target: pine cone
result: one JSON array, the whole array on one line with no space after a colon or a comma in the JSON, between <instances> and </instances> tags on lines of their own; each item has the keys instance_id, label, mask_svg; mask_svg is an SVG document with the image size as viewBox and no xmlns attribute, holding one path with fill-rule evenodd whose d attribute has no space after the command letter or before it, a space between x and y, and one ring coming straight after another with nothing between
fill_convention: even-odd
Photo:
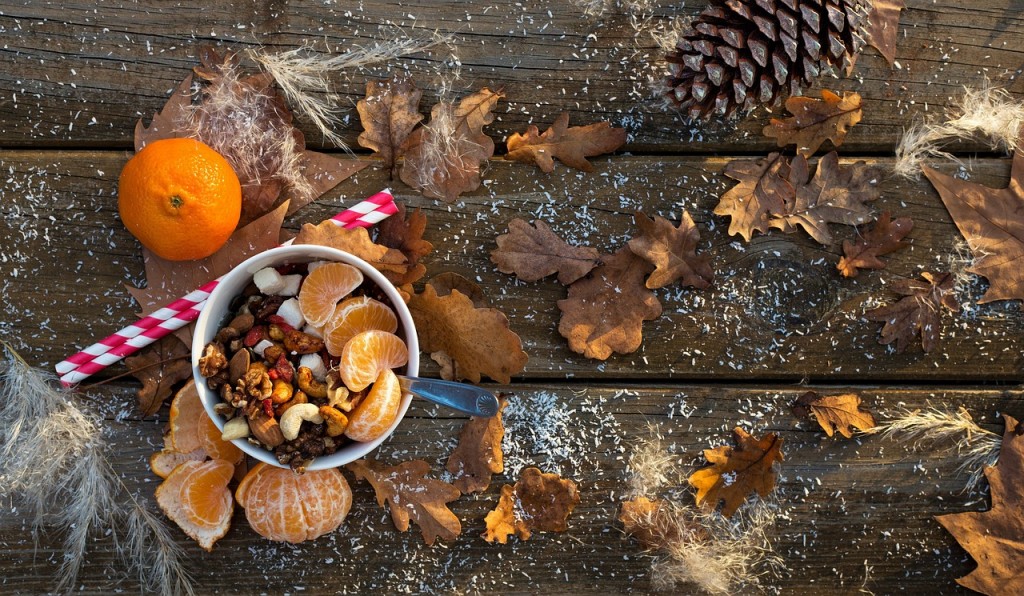
<instances>
[{"instance_id":1,"label":"pine cone","mask_svg":"<svg viewBox=\"0 0 1024 596\"><path fill-rule=\"evenodd\" d=\"M797 94L824 70L834 67L848 68L864 44L864 28L873 0L710 0L710 4L692 24L692 31L684 35L667 59L670 64L667 95L680 109L687 109L691 118L703 118L711 115L730 116L738 110L745 112L760 104L777 105L786 94Z\"/></svg>"}]
</instances>

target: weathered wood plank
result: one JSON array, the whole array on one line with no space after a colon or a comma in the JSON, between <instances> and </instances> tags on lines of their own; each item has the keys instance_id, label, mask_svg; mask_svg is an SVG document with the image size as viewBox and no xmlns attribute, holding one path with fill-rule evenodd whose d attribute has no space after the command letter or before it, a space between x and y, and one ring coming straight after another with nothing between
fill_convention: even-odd
<instances>
[{"instance_id":1,"label":"weathered wood plank","mask_svg":"<svg viewBox=\"0 0 1024 596\"><path fill-rule=\"evenodd\" d=\"M777 497L780 517L768 536L789 569L764 583L785 593L855 593L862 585L876 593L954 593L954 579L968 572L974 565L930 516L940 513L988 508L985 495L963 493L965 477L956 473L959 460L876 437L830 439L790 414L787 405L807 387L750 387L669 385L598 387L568 384L554 386L525 384L506 387L515 394L507 418L506 469L484 494L459 498L452 506L463 522L464 534L454 543L426 547L415 528L399 535L385 512L377 507L368 485L349 476L356 498L345 528L327 538L295 547L269 544L248 529L241 511L235 512L234 527L211 554L205 554L176 530L172 531L191 558L190 569L203 592L249 593L255 585L268 592L335 593L341 591L429 592L476 591L611 593L650 590L650 560L622 531L615 517L628 486L626 464L633 445L649 436L649 424L659 428L685 476L701 465L701 449L728 442L729 431L737 424L756 433L777 432L783 438L785 455ZM538 534L528 542L488 545L480 537L483 516L495 505L501 483L514 481L521 466L534 464L576 480L583 496L566 534ZM1024 413L1024 393L980 388L889 388L859 388L865 403L883 421L904 408L965 406L986 428L1002 431L995 412ZM96 392L108 414L110 458L132 488L151 501L158 480L149 473L146 460L160 443L162 422L116 415L131 407L131 385L113 385ZM61 555L56 535L45 534L35 554L25 512L6 509L0 516L0 582L7 593L40 593L48 590ZM395 436L376 455L385 462L422 458L440 471L463 419L417 402ZM82 594L137 589L115 558L109 539L97 538L82 576ZM850 387L814 387L821 392L847 392Z\"/></svg>"},{"instance_id":2,"label":"weathered wood plank","mask_svg":"<svg viewBox=\"0 0 1024 596\"><path fill-rule=\"evenodd\" d=\"M613 7L601 18L587 19L575 2L457 3L368 1L355 6L304 0L285 3L216 1L171 9L159 0L104 3L97 11L95 3L76 0L57 4L26 2L19 7L9 2L0 16L0 56L9 66L0 75L0 146L129 146L136 119L151 117L194 64L200 46L213 43L237 49L289 50L305 44L337 53L357 45L368 46L394 34L394 27L453 34L462 66L459 92L485 85L505 88L507 97L489 134L499 140L531 123L546 124L564 110L580 125L605 118L631 129L633 151L762 151L772 143L759 135L769 116L764 110L735 126L716 123L698 127L663 109L649 82L660 80L665 67L652 33L673 29L673 22L688 23L704 3L653 2L648 18L632 19ZM893 69L871 49L861 58L853 80L822 79L819 85L861 92L865 99L865 118L848 137L846 151L890 151L902 130L915 118L938 111L965 85L980 86L985 76L1020 93L1019 75L1024 59L1019 41L1024 25L1017 0L988 0L965 5L955 0L914 0L901 18L897 68ZM449 54L441 50L401 62L427 90L425 112L439 89L438 66ZM367 77L385 74L387 69L371 69L337 78L338 105L349 110L362 95ZM353 147L360 128L353 109L343 136ZM303 129L311 144L321 143L321 136L306 125ZM960 148L969 152L983 146L968 143Z\"/></svg>"},{"instance_id":3,"label":"weathered wood plank","mask_svg":"<svg viewBox=\"0 0 1024 596\"><path fill-rule=\"evenodd\" d=\"M399 199L428 213L427 237L437 248L427 261L430 275L452 270L479 281L495 306L506 312L531 357L525 378L614 378L878 380L1015 380L1022 366L1019 342L1024 321L1013 303L976 306L985 283L967 275L958 294L966 308L959 314L947 313L940 349L926 355L916 348L898 356L876 343L879 325L860 319L868 305L895 299L884 283L925 270L963 270L967 262L960 237L936 194L925 181L907 182L885 177L876 209L913 217L912 248L893 254L888 269L844 281L835 270L841 246L822 247L802 234L757 236L749 245L727 236L728 220L710 213L727 183L719 174L726 159L636 157L598 160L598 172L586 175L560 167L549 176L525 165L496 161L488 168L486 186L452 207L426 200L397 183ZM0 166L9 171L0 188L0 288L5 298L0 334L11 339L37 363L50 365L134 320L136 310L122 284L144 282L139 246L118 221L115 201L117 176L127 152L11 152L0 153ZM496 271L488 255L512 218L545 219L574 242L591 244L606 252L617 250L633 232L632 212L637 209L678 219L681 207L688 210L701 227L701 250L709 252L718 278L711 290L672 289L659 291L665 315L644 325L645 343L638 352L599 363L571 353L557 331L558 303L566 290L552 279L528 284ZM290 219L289 228L325 219L347 204L391 184L379 167L371 167ZM1006 184L1008 160L980 160L971 164L974 181L994 186ZM836 226L837 239L852 237L854 228Z\"/></svg>"}]
</instances>

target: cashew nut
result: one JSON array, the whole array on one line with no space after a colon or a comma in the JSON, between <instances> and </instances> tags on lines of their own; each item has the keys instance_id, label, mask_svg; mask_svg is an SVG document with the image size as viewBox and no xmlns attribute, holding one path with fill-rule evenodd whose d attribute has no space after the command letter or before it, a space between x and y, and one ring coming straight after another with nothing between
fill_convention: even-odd
<instances>
[{"instance_id":1,"label":"cashew nut","mask_svg":"<svg viewBox=\"0 0 1024 596\"><path fill-rule=\"evenodd\" d=\"M270 398L274 404L282 404L287 402L292 399L294 390L292 384L282 379L277 379L273 381L273 389Z\"/></svg>"},{"instance_id":2,"label":"cashew nut","mask_svg":"<svg viewBox=\"0 0 1024 596\"><path fill-rule=\"evenodd\" d=\"M323 423L323 419L320 414L318 406L311 403L298 404L288 409L280 418L280 426L281 432L286 440L293 440L298 437L300 428L303 421L308 421L318 424Z\"/></svg>"},{"instance_id":3,"label":"cashew nut","mask_svg":"<svg viewBox=\"0 0 1024 596\"><path fill-rule=\"evenodd\" d=\"M321 416L327 423L326 434L330 437L336 437L342 435L348 429L349 421L347 416L333 407L327 406L323 406L318 409Z\"/></svg>"},{"instance_id":4,"label":"cashew nut","mask_svg":"<svg viewBox=\"0 0 1024 596\"><path fill-rule=\"evenodd\" d=\"M346 412L352 411L352 404L350 399L350 392L341 380L340 373L336 370L332 370L326 375L325 384L327 388L327 397L329 406L336 407Z\"/></svg>"},{"instance_id":5,"label":"cashew nut","mask_svg":"<svg viewBox=\"0 0 1024 596\"><path fill-rule=\"evenodd\" d=\"M250 430L248 422L245 417L237 417L228 421L224 426L221 437L222 440L226 441L248 437L250 434Z\"/></svg>"},{"instance_id":6,"label":"cashew nut","mask_svg":"<svg viewBox=\"0 0 1024 596\"><path fill-rule=\"evenodd\" d=\"M314 379L312 370L307 367L298 367L296 374L296 383L299 389L306 393L310 398L317 399L326 399L328 395L326 385Z\"/></svg>"}]
</instances>

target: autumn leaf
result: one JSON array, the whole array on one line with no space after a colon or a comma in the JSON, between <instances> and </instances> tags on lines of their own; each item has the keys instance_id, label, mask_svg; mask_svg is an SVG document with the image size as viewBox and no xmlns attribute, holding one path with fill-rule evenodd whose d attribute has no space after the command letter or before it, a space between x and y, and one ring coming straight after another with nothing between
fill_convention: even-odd
<instances>
[{"instance_id":1,"label":"autumn leaf","mask_svg":"<svg viewBox=\"0 0 1024 596\"><path fill-rule=\"evenodd\" d=\"M373 242L366 228L343 228L329 219L318 224L304 224L295 238L293 244L311 244L335 248L357 256L384 273L404 274L409 268L408 261L400 250L387 247Z\"/></svg>"},{"instance_id":2,"label":"autumn leaf","mask_svg":"<svg viewBox=\"0 0 1024 596\"><path fill-rule=\"evenodd\" d=\"M625 532L634 537L646 550L657 550L677 542L681 539L680 525L674 515L671 507L666 501L659 499L651 500L643 496L634 499L623 501L620 508L619 520L623 525Z\"/></svg>"},{"instance_id":3,"label":"autumn leaf","mask_svg":"<svg viewBox=\"0 0 1024 596\"><path fill-rule=\"evenodd\" d=\"M494 153L494 141L483 132L483 127L494 121L493 109L503 94L485 88L462 99L457 105L446 101L439 102L431 109L431 122L414 130L404 144L405 158L400 174L402 181L414 188L421 190L425 196L454 202L460 194L477 189L481 182L481 167Z\"/></svg>"},{"instance_id":4,"label":"autumn leaf","mask_svg":"<svg viewBox=\"0 0 1024 596\"><path fill-rule=\"evenodd\" d=\"M628 246L633 253L645 259L655 267L645 284L648 289L657 289L678 281L687 286L703 289L711 286L714 275L707 256L697 256L696 249L699 238L699 232L688 212L683 211L682 219L678 227L674 227L671 222L659 216L652 220L637 210L635 216L636 222L640 230L640 235L628 240Z\"/></svg>"},{"instance_id":5,"label":"autumn leaf","mask_svg":"<svg viewBox=\"0 0 1024 596\"><path fill-rule=\"evenodd\" d=\"M147 288L126 287L142 309L141 316L148 316L174 300L221 276L249 257L274 247L280 243L281 226L289 205L287 201L272 211L253 222L235 231L223 247L206 259L190 261L167 261L143 249ZM185 343L191 346L193 323L175 331L175 335Z\"/></svg>"},{"instance_id":6,"label":"autumn leaf","mask_svg":"<svg viewBox=\"0 0 1024 596\"><path fill-rule=\"evenodd\" d=\"M428 353L442 365L441 377L450 380L468 380L478 384L483 374L505 385L511 381L511 376L522 371L528 359L519 336L510 330L507 317L495 308L477 308L468 297L456 289L442 297L428 282L421 293L412 295L408 305L417 329L421 350Z\"/></svg>"},{"instance_id":7,"label":"autumn leaf","mask_svg":"<svg viewBox=\"0 0 1024 596\"><path fill-rule=\"evenodd\" d=\"M562 239L542 220L535 220L533 228L525 220L515 219L508 224L508 233L500 235L496 238L498 248L491 252L491 259L503 273L513 274L525 281L532 282L557 273L559 282L567 285L583 277L598 264L600 255L596 249L589 247L576 247L568 244Z\"/></svg>"},{"instance_id":8,"label":"autumn leaf","mask_svg":"<svg viewBox=\"0 0 1024 596\"><path fill-rule=\"evenodd\" d=\"M1024 476L1024 426L1014 418L1003 414L1005 428L997 464L985 468L984 473L989 482L992 503L989 511L946 514L935 518L978 563L978 567L967 576L957 579L957 583L971 590L989 595L1016 594L1024 593L1024 484L1021 480Z\"/></svg>"},{"instance_id":9,"label":"autumn leaf","mask_svg":"<svg viewBox=\"0 0 1024 596\"><path fill-rule=\"evenodd\" d=\"M821 100L800 96L791 96L785 102L785 107L793 116L784 120L772 118L770 124L764 128L763 135L776 139L780 148L794 143L797 147L797 153L805 157L812 156L826 140L831 140L835 147L841 146L849 129L860 121L862 116L861 97L858 93L846 93L841 97L830 91L823 89Z\"/></svg>"},{"instance_id":10,"label":"autumn leaf","mask_svg":"<svg viewBox=\"0 0 1024 596\"><path fill-rule=\"evenodd\" d=\"M137 392L138 406L144 417L153 415L160 409L164 401L172 395L175 386L182 381L192 378L191 344L185 344L175 335L169 335L139 351L136 355L125 358L125 365L134 377L142 382L142 388Z\"/></svg>"},{"instance_id":11,"label":"autumn leaf","mask_svg":"<svg viewBox=\"0 0 1024 596\"><path fill-rule=\"evenodd\" d=\"M976 260L968 271L987 278L990 286L978 303L1024 299L1024 206L1024 152L1016 152L1013 159L1008 188L998 190L948 176L924 165L922 169L937 191L955 223L966 240Z\"/></svg>"},{"instance_id":12,"label":"autumn leaf","mask_svg":"<svg viewBox=\"0 0 1024 596\"><path fill-rule=\"evenodd\" d=\"M860 409L861 399L857 394L830 395L822 396L813 391L808 391L796 400L793 406L794 414L799 417L806 418L813 414L817 422L830 438L837 431L846 438L852 438L853 434L851 427L864 431L875 427L875 420L870 412Z\"/></svg>"},{"instance_id":13,"label":"autumn leaf","mask_svg":"<svg viewBox=\"0 0 1024 596\"><path fill-rule=\"evenodd\" d=\"M570 349L589 358L605 360L613 353L627 354L636 351L642 342L642 322L661 316L662 307L655 294L645 287L644 278L654 267L637 256L626 246L613 255L603 258L603 263L588 276L569 285L568 298L557 302L562 314L559 325L559 333L568 340Z\"/></svg>"},{"instance_id":14,"label":"autumn leaf","mask_svg":"<svg viewBox=\"0 0 1024 596\"><path fill-rule=\"evenodd\" d=\"M868 15L866 42L877 49L890 65L894 65L895 59L900 13L905 7L905 0L873 0L872 8Z\"/></svg>"},{"instance_id":15,"label":"autumn leaf","mask_svg":"<svg viewBox=\"0 0 1024 596\"><path fill-rule=\"evenodd\" d=\"M152 119L149 126L145 126L142 120L137 121L134 131L134 147L136 152L140 151L148 144L158 140L185 136L184 127L193 98L192 91L193 76L189 74L172 92L170 97L163 107Z\"/></svg>"},{"instance_id":16,"label":"autumn leaf","mask_svg":"<svg viewBox=\"0 0 1024 596\"><path fill-rule=\"evenodd\" d=\"M404 462L394 466L386 466L372 459L360 459L346 466L356 477L368 481L374 489L379 507L388 502L394 526L401 532L407 531L411 520L416 522L426 543L431 546L437 538L452 540L461 533L461 524L458 518L446 505L460 496L460 491L449 483L426 477L431 468L425 461L415 460Z\"/></svg>"},{"instance_id":17,"label":"autumn leaf","mask_svg":"<svg viewBox=\"0 0 1024 596\"><path fill-rule=\"evenodd\" d=\"M514 533L522 540L528 540L534 531L562 532L568 529L567 519L580 500L576 484L555 474L543 473L537 468L530 467L523 470L515 486L503 485L498 505L485 518L486 531L483 536L487 542L506 543L509 536Z\"/></svg>"},{"instance_id":18,"label":"autumn leaf","mask_svg":"<svg viewBox=\"0 0 1024 596\"><path fill-rule=\"evenodd\" d=\"M897 352L904 352L914 341L914 337L919 334L923 350L928 353L937 345L942 326L941 321L942 306L954 312L959 312L959 305L954 295L955 281L950 273L935 273L925 272L921 274L924 281L909 279L900 279L890 284L890 290L904 297L896 303L867 311L864 315L867 320L885 323L880 331L879 344L888 345L895 341Z\"/></svg>"},{"instance_id":19,"label":"autumn leaf","mask_svg":"<svg viewBox=\"0 0 1024 596\"><path fill-rule=\"evenodd\" d=\"M420 259L433 251L433 244L422 238L426 228L427 219L420 209L407 215L404 205L397 203L397 213L382 221L378 226L378 234L377 243L390 248L399 250L405 257L408 265L407 271L403 274L384 274L397 286L403 286L416 282L426 274L426 267L419 263Z\"/></svg>"},{"instance_id":20,"label":"autumn leaf","mask_svg":"<svg viewBox=\"0 0 1024 596\"><path fill-rule=\"evenodd\" d=\"M464 494L485 491L490 484L492 474L501 473L504 468L503 463L502 440L504 436L504 429L501 412L507 402L499 396L499 409L497 415L490 417L471 417L462 427L456 447L449 457L446 466L447 471L453 475L454 480L453 484Z\"/></svg>"},{"instance_id":21,"label":"autumn leaf","mask_svg":"<svg viewBox=\"0 0 1024 596\"><path fill-rule=\"evenodd\" d=\"M857 277L860 269L883 269L886 264L879 257L910 245L902 240L913 228L913 221L909 218L905 217L892 220L889 212L884 212L873 227L864 232L856 242L849 240L844 240L843 246L844 256L840 258L837 268L845 278Z\"/></svg>"},{"instance_id":22,"label":"autumn leaf","mask_svg":"<svg viewBox=\"0 0 1024 596\"><path fill-rule=\"evenodd\" d=\"M453 290L457 290L464 295L468 297L476 308L488 308L490 305L489 301L478 284L454 272L444 272L433 277L427 282L435 291L438 297L443 297L449 295Z\"/></svg>"},{"instance_id":23,"label":"autumn leaf","mask_svg":"<svg viewBox=\"0 0 1024 596\"><path fill-rule=\"evenodd\" d=\"M553 172L555 158L570 167L591 173L594 169L586 158L613 152L625 144L627 136L626 129L612 127L608 122L601 122L579 127L568 127L569 114L563 111L542 135L537 126L529 125L525 134L514 133L507 140L508 152L504 159L528 163L534 163L547 173Z\"/></svg>"},{"instance_id":24,"label":"autumn leaf","mask_svg":"<svg viewBox=\"0 0 1024 596\"><path fill-rule=\"evenodd\" d=\"M783 460L781 448L782 439L772 432L759 440L738 426L732 432L737 447L723 446L704 450L704 456L711 465L695 472L688 478L689 484L697 489L696 503L707 510L713 510L722 502L722 514L728 518L744 503L750 493L756 492L763 498L768 496L774 488L777 474L774 464Z\"/></svg>"},{"instance_id":25,"label":"autumn leaf","mask_svg":"<svg viewBox=\"0 0 1024 596\"><path fill-rule=\"evenodd\" d=\"M857 225L867 222L871 216L870 208L864 203L877 199L880 194L873 181L874 171L861 162L846 166L839 165L837 152L831 152L819 160L813 179L810 178L808 161L799 155L792 159L789 180L795 189L795 196L787 200L785 210L774 217L770 222L771 227L789 233L800 227L819 243L827 245L832 243L832 235L828 228L829 223Z\"/></svg>"},{"instance_id":26,"label":"autumn leaf","mask_svg":"<svg viewBox=\"0 0 1024 596\"><path fill-rule=\"evenodd\" d=\"M770 228L770 216L785 212L786 202L795 194L795 190L788 180L790 169L789 161L777 152L772 152L767 157L754 160L733 160L726 166L722 174L740 183L723 194L714 210L714 214L731 217L728 235L740 235L749 242L754 232L767 233Z\"/></svg>"},{"instance_id":27,"label":"autumn leaf","mask_svg":"<svg viewBox=\"0 0 1024 596\"><path fill-rule=\"evenodd\" d=\"M364 130L357 139L360 146L373 150L384 162L393 179L397 174L397 161L403 154L403 145L414 129L423 118L419 111L419 105L423 92L417 88L411 77L395 74L389 79L368 81L366 85L366 97L357 102L357 108Z\"/></svg>"}]
</instances>

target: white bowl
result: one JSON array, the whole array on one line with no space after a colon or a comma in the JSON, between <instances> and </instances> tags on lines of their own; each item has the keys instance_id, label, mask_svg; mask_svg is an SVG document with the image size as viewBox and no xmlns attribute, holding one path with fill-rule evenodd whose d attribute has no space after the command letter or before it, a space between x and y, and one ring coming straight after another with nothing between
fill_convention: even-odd
<instances>
[{"instance_id":1,"label":"white bowl","mask_svg":"<svg viewBox=\"0 0 1024 596\"><path fill-rule=\"evenodd\" d=\"M252 280L254 273L266 267L273 267L289 263L300 263L326 260L347 263L359 269L367 279L377 284L388 297L399 321L397 334L404 339L409 351L408 363L402 373L411 377L418 375L419 355L418 339L410 312L395 287L378 271L365 261L341 250L315 245L293 245L274 248L249 258L224 276L210 295L198 318L193 338L192 357L193 373L200 398L207 413L219 429L223 429L225 421L213 409L221 400L220 396L208 388L206 380L199 372L198 362L206 344L213 340L219 329L230 320L229 312L230 304ZM413 397L407 393L403 395L397 420L383 436L372 442L354 442L341 447L333 454L315 458L306 469L314 470L338 467L361 458L376 448L392 434L403 418ZM241 438L232 442L250 456L274 466L283 467L271 451Z\"/></svg>"}]
</instances>

